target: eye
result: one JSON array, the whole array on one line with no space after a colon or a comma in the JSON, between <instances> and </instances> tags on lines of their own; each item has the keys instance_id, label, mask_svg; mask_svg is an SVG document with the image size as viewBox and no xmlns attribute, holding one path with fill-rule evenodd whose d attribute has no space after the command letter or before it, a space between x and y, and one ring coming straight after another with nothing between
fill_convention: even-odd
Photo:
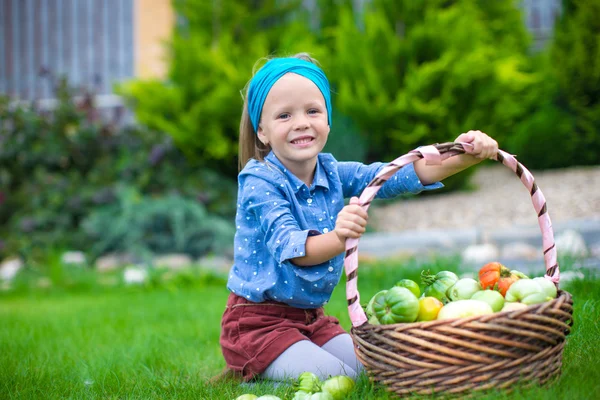
<instances>
[{"instance_id":1,"label":"eye","mask_svg":"<svg viewBox=\"0 0 600 400\"><path fill-rule=\"evenodd\" d=\"M281 113L280 115L279 113L278 119L287 119L291 116L290 115L289 113Z\"/></svg>"},{"instance_id":2,"label":"eye","mask_svg":"<svg viewBox=\"0 0 600 400\"><path fill-rule=\"evenodd\" d=\"M320 110L316 109L309 109L308 112L308 114L316 114L320 112Z\"/></svg>"}]
</instances>

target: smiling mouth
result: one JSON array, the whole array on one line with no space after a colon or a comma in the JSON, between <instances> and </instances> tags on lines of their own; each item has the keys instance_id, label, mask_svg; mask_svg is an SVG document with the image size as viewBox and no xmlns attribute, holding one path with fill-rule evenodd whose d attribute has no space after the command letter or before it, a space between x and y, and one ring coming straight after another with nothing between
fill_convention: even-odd
<instances>
[{"instance_id":1,"label":"smiling mouth","mask_svg":"<svg viewBox=\"0 0 600 400\"><path fill-rule=\"evenodd\" d=\"M302 137L304 138L299 138L292 141L290 142L293 144L306 144L312 142L314 139L311 137Z\"/></svg>"}]
</instances>

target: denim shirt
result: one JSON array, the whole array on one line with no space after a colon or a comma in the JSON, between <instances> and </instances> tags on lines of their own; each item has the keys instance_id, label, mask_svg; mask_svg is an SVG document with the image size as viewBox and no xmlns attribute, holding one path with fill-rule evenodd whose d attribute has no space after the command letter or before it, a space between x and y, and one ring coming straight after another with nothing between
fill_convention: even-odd
<instances>
[{"instance_id":1,"label":"denim shirt","mask_svg":"<svg viewBox=\"0 0 600 400\"><path fill-rule=\"evenodd\" d=\"M234 245L234 263L230 271L227 286L230 291L253 302L273 301L282 302L297 308L318 308L327 303L343 271L344 252L327 261L313 266L297 266L290 261L294 258L304 256L307 237L332 231L335 227L337 215L344 206L344 199L359 195L386 163L375 163L367 165L357 162L338 162L331 154L319 153L313 184L309 187L284 167L272 151L263 161L250 160L238 176L238 196ZM377 194L377 198L389 198L404 193L415 193L442 187L440 182L423 187L417 176L412 163L401 169L384 184Z\"/></svg>"}]
</instances>

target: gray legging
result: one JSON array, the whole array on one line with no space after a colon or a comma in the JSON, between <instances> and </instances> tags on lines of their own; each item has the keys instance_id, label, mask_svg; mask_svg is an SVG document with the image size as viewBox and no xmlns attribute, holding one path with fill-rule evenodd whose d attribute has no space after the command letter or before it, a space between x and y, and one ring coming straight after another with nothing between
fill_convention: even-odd
<instances>
[{"instance_id":1,"label":"gray legging","mask_svg":"<svg viewBox=\"0 0 600 400\"><path fill-rule=\"evenodd\" d=\"M330 376L342 375L346 375L354 379L363 371L363 366L355 355L353 343L350 334L342 334L336 336L320 347L308 340L303 340L295 343L283 352L278 358L274 360L262 374L263 378L274 380L283 380L297 378L302 372L313 372L322 380L326 379Z\"/></svg>"}]
</instances>

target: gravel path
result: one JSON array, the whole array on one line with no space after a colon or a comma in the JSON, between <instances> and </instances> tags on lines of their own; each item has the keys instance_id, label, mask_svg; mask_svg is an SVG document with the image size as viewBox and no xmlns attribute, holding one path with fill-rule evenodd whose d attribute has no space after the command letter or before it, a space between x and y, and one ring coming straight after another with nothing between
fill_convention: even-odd
<instances>
[{"instance_id":1,"label":"gravel path","mask_svg":"<svg viewBox=\"0 0 600 400\"><path fill-rule=\"evenodd\" d=\"M477 189L471 192L452 193L435 196L418 196L412 199L377 205L369 210L371 227L378 232L422 231L430 229L454 229L478 227L483 229L516 227L537 225L537 218L529 194L517 176L508 168L500 164L481 166L471 179ZM573 167L559 170L531 171L547 202L548 211L553 224L575 220L592 220L600 221L600 166L592 167Z\"/></svg>"}]
</instances>

